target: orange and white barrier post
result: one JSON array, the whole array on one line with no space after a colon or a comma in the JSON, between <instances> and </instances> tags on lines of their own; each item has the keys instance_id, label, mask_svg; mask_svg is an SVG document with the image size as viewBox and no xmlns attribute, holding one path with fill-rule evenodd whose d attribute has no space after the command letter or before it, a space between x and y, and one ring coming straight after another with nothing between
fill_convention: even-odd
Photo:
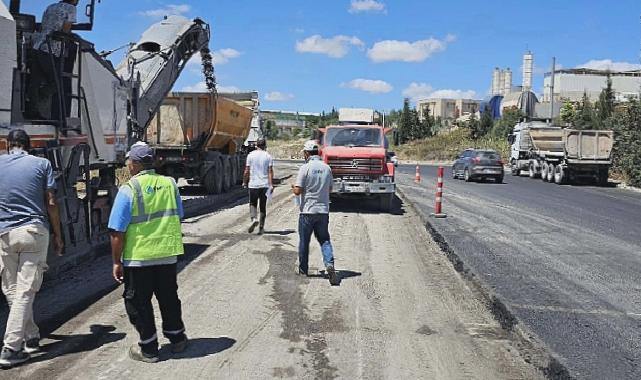
<instances>
[{"instance_id":1,"label":"orange and white barrier post","mask_svg":"<svg viewBox=\"0 0 641 380\"><path fill-rule=\"evenodd\" d=\"M435 212L431 216L438 218L444 218L448 216L442 212L443 185L444 169L443 167L438 167L437 183L437 187L435 203Z\"/></svg>"},{"instance_id":2,"label":"orange and white barrier post","mask_svg":"<svg viewBox=\"0 0 641 380\"><path fill-rule=\"evenodd\" d=\"M419 183L421 182L420 169L419 165L417 163L416 167L415 176L415 183Z\"/></svg>"}]
</instances>

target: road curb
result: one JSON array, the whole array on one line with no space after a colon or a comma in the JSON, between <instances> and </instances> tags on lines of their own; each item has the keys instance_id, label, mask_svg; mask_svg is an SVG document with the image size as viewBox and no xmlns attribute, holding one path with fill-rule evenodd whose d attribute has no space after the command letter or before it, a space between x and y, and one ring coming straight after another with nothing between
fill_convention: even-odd
<instances>
[{"instance_id":1,"label":"road curb","mask_svg":"<svg viewBox=\"0 0 641 380\"><path fill-rule=\"evenodd\" d=\"M399 196L419 217L428 233L455 268L472 287L483 298L494 317L515 343L520 354L526 362L534 366L544 374L546 378L553 380L569 380L574 379L567 368L558 358L555 353L544 344L515 316L508 304L504 301L493 291L467 266L462 258L454 251L445 238L436 228L429 217L425 215L403 190L398 184L396 188Z\"/></svg>"}]
</instances>

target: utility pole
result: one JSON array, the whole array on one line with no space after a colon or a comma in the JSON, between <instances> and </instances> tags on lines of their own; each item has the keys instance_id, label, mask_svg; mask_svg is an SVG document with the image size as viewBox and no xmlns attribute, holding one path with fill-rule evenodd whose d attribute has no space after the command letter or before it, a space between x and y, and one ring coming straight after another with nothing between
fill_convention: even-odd
<instances>
[{"instance_id":1,"label":"utility pole","mask_svg":"<svg viewBox=\"0 0 641 380\"><path fill-rule=\"evenodd\" d=\"M552 62L551 84L550 89L550 96L551 94L550 101L550 124L552 124L554 117L554 97L555 75L555 57L553 57Z\"/></svg>"}]
</instances>

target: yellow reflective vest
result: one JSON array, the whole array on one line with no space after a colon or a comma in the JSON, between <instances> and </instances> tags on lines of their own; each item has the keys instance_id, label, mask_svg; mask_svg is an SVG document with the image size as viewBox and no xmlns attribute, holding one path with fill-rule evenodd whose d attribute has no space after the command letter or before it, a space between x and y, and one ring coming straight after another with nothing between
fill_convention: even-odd
<instances>
[{"instance_id":1,"label":"yellow reflective vest","mask_svg":"<svg viewBox=\"0 0 641 380\"><path fill-rule=\"evenodd\" d=\"M132 178L127 184L131 189L133 197L133 205L131 222L128 226L125 237L125 245L123 255L123 260L145 261L161 259L184 254L180 218L176 198L178 194L174 183L171 178L156 174L154 171L148 171Z\"/></svg>"}]
</instances>

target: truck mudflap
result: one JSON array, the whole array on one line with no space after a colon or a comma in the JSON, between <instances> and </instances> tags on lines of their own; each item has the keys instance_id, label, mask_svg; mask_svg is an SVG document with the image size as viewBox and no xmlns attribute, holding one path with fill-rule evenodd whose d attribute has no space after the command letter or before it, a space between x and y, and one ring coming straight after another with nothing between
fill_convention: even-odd
<instances>
[{"instance_id":1,"label":"truck mudflap","mask_svg":"<svg viewBox=\"0 0 641 380\"><path fill-rule=\"evenodd\" d=\"M379 182L374 182L352 181L339 179L335 179L333 183L332 192L333 195L363 194L365 195L370 194L374 195L383 194L391 194L395 193L396 185L392 182L387 183Z\"/></svg>"}]
</instances>

